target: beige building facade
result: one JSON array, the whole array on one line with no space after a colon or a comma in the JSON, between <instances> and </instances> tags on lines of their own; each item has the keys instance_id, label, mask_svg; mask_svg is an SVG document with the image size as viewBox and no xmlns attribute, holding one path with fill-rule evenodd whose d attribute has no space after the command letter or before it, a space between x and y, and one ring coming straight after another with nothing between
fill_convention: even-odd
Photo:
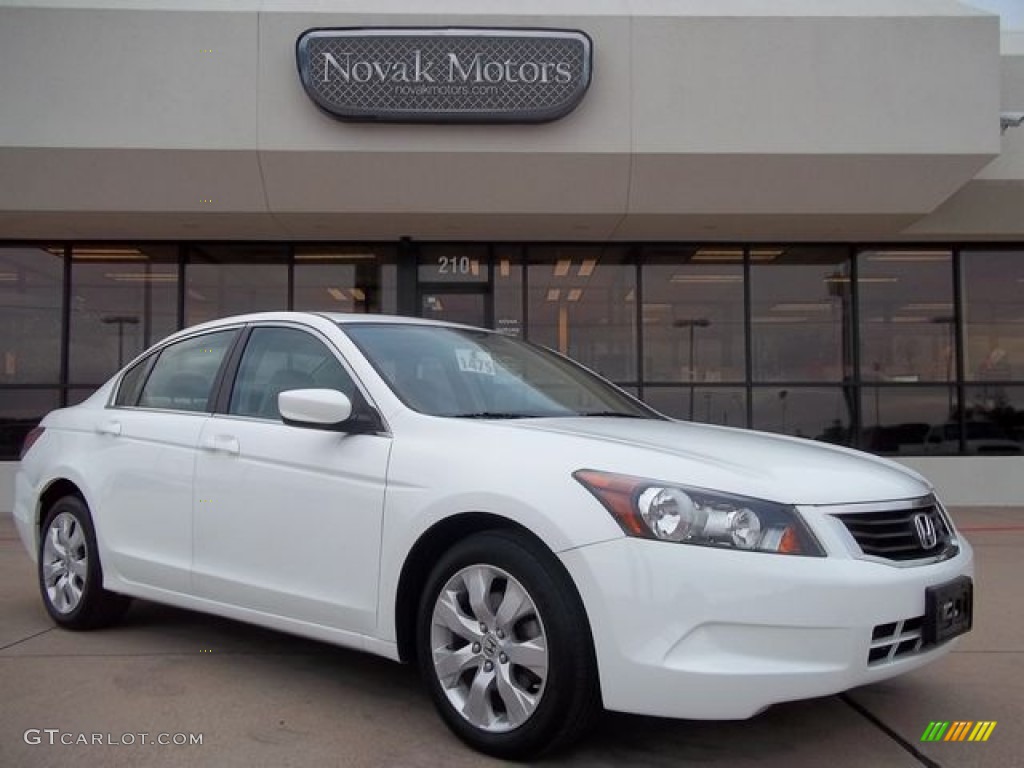
<instances>
[{"instance_id":1,"label":"beige building facade","mask_svg":"<svg viewBox=\"0 0 1024 768\"><path fill-rule=\"evenodd\" d=\"M467 1L327 0L291 2L0 1L0 459L0 509L8 495L20 435L48 409L77 401L147 345L183 325L236 311L283 308L404 313L481 323L561 349L673 416L800 435L887 454L923 471L953 503L1019 504L1024 485L1024 129L1011 124L1024 115L1024 34L1000 33L999 18L951 0L552 0L495 7ZM304 32L341 29L358 39L405 36L405 57L319 60L315 76L381 81L374 97L422 84L424 45L485 33L513 42L492 59L456 58L462 86L485 86L498 103L519 80L558 74L518 52L521 39L539 31L569 31L589 41L587 79L567 114L537 123L423 113L416 122L337 120L309 97L296 60Z\"/></svg>"}]
</instances>

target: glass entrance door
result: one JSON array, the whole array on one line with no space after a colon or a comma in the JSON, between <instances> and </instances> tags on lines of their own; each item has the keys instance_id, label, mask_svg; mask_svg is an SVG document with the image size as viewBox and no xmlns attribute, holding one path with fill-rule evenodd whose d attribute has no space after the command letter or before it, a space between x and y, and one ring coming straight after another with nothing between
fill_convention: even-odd
<instances>
[{"instance_id":1,"label":"glass entrance door","mask_svg":"<svg viewBox=\"0 0 1024 768\"><path fill-rule=\"evenodd\" d=\"M457 292L443 289L439 290L421 290L420 316L424 318L447 321L482 327L489 326L487 306L487 294L481 291L475 292Z\"/></svg>"},{"instance_id":2,"label":"glass entrance door","mask_svg":"<svg viewBox=\"0 0 1024 768\"><path fill-rule=\"evenodd\" d=\"M469 244L451 244L447 245L423 245L419 247L418 264L418 279L419 313L421 317L482 327L491 327L493 323L493 293L490 252L488 246Z\"/></svg>"}]
</instances>

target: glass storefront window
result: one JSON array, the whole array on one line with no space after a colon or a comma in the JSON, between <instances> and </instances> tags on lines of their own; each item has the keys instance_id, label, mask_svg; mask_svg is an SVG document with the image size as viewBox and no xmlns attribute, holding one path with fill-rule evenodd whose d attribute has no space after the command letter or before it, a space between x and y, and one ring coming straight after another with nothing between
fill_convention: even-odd
<instances>
[{"instance_id":1,"label":"glass storefront window","mask_svg":"<svg viewBox=\"0 0 1024 768\"><path fill-rule=\"evenodd\" d=\"M33 247L2 247L0 251L0 358L0 384L56 384L60 381L63 287L63 249L57 248L51 250Z\"/></svg>"},{"instance_id":2,"label":"glass storefront window","mask_svg":"<svg viewBox=\"0 0 1024 768\"><path fill-rule=\"evenodd\" d=\"M746 376L742 248L705 247L693 249L652 248L645 251L642 265L642 322L645 382L743 382Z\"/></svg>"},{"instance_id":3,"label":"glass storefront window","mask_svg":"<svg viewBox=\"0 0 1024 768\"><path fill-rule=\"evenodd\" d=\"M28 432L37 425L44 415L60 405L59 389L1 389L0 394L0 459L16 459Z\"/></svg>"},{"instance_id":4,"label":"glass storefront window","mask_svg":"<svg viewBox=\"0 0 1024 768\"><path fill-rule=\"evenodd\" d=\"M530 341L547 346L569 356L612 380L630 382L637 380L636 269L624 248L566 246L562 247L534 247L529 249L528 278L528 337Z\"/></svg>"},{"instance_id":5,"label":"glass storefront window","mask_svg":"<svg viewBox=\"0 0 1024 768\"><path fill-rule=\"evenodd\" d=\"M953 285L952 254L947 250L887 250L862 251L858 256L858 276L861 378L866 382L877 381L890 382L952 381L956 374L956 336Z\"/></svg>"},{"instance_id":6,"label":"glass storefront window","mask_svg":"<svg viewBox=\"0 0 1024 768\"><path fill-rule=\"evenodd\" d=\"M896 386L865 386L861 393L862 426L859 447L872 453L903 455L920 455L940 452L932 447L936 435L956 424L959 417L955 386L942 387Z\"/></svg>"},{"instance_id":7,"label":"glass storefront window","mask_svg":"<svg viewBox=\"0 0 1024 768\"><path fill-rule=\"evenodd\" d=\"M750 250L751 270L751 337L754 381L839 382L850 377L853 371L850 266L847 249L843 247L758 247Z\"/></svg>"},{"instance_id":8,"label":"glass storefront window","mask_svg":"<svg viewBox=\"0 0 1024 768\"><path fill-rule=\"evenodd\" d=\"M849 445L853 442L851 431L854 393L853 387L755 387L752 392L753 403L753 425L754 429L813 439L834 444Z\"/></svg>"},{"instance_id":9,"label":"glass storefront window","mask_svg":"<svg viewBox=\"0 0 1024 768\"><path fill-rule=\"evenodd\" d=\"M1011 455L1024 452L1024 386L987 385L967 387L965 392L966 440L966 453L974 455L994 454Z\"/></svg>"},{"instance_id":10,"label":"glass storefront window","mask_svg":"<svg viewBox=\"0 0 1024 768\"><path fill-rule=\"evenodd\" d=\"M969 381L1024 381L1024 251L965 251L962 255L962 279L963 313L965 324L965 378Z\"/></svg>"},{"instance_id":11,"label":"glass storefront window","mask_svg":"<svg viewBox=\"0 0 1024 768\"><path fill-rule=\"evenodd\" d=\"M397 267L396 263L386 263L381 266L381 312L387 314L398 315L398 286Z\"/></svg>"},{"instance_id":12,"label":"glass storefront window","mask_svg":"<svg viewBox=\"0 0 1024 768\"><path fill-rule=\"evenodd\" d=\"M294 310L357 313L380 313L388 302L381 278L382 266L394 264L395 248L387 246L371 245L357 246L305 246L296 248L295 254L293 306ZM395 300L393 295L389 302L392 306ZM394 292L394 281L390 288Z\"/></svg>"},{"instance_id":13,"label":"glass storefront window","mask_svg":"<svg viewBox=\"0 0 1024 768\"><path fill-rule=\"evenodd\" d=\"M494 259L494 328L503 334L519 337L523 336L523 271L522 248L517 246L499 247L495 248Z\"/></svg>"},{"instance_id":14,"label":"glass storefront window","mask_svg":"<svg viewBox=\"0 0 1024 768\"><path fill-rule=\"evenodd\" d=\"M708 387L652 386L648 385L644 391L644 401L660 413L674 418L733 427L746 427L746 390L740 387Z\"/></svg>"},{"instance_id":15,"label":"glass storefront window","mask_svg":"<svg viewBox=\"0 0 1024 768\"><path fill-rule=\"evenodd\" d=\"M520 243L403 244L392 242L341 244L61 244L55 247L4 245L0 255L0 456L12 458L26 429L52 407L80 402L130 358L176 329L183 304L187 325L230 314L279 309L397 314L401 279L403 312L484 325L557 349L643 396L656 409L672 417L737 427L751 427L834 442L889 455L1017 454L1024 441L1024 249L980 245L958 252L944 246L818 246L645 244L634 247L575 244L534 246ZM179 255L184 256L184 281L180 282ZM959 358L965 380L957 380Z\"/></svg>"},{"instance_id":16,"label":"glass storefront window","mask_svg":"<svg viewBox=\"0 0 1024 768\"><path fill-rule=\"evenodd\" d=\"M225 316L261 311L284 310L288 305L288 250L286 246L271 244L253 244L242 246L212 245L189 248L186 269L185 294L185 325L189 326Z\"/></svg>"},{"instance_id":17,"label":"glass storefront window","mask_svg":"<svg viewBox=\"0 0 1024 768\"><path fill-rule=\"evenodd\" d=\"M72 251L70 322L69 379L73 385L99 385L139 353L177 329L178 249L174 246L117 246L107 247L75 247Z\"/></svg>"}]
</instances>

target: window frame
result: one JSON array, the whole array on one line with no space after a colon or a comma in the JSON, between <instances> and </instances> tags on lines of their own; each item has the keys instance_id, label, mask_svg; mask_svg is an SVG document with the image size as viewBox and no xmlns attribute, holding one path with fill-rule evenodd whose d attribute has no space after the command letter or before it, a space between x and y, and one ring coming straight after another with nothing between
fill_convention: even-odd
<instances>
[{"instance_id":1,"label":"window frame","mask_svg":"<svg viewBox=\"0 0 1024 768\"><path fill-rule=\"evenodd\" d=\"M279 419L230 413L229 407L241 368L241 361L253 331L260 329L283 328L305 332L324 345L329 353L333 355L353 382L355 395L352 399L353 413L357 413L362 409L370 410L381 427L379 434L390 435L391 431L381 410L345 356L330 339L316 328L297 322L276 320L248 323L244 326L235 341L234 346L225 359L226 367L221 371L222 375L214 401L213 416L278 425L282 427L289 426Z\"/></svg>"},{"instance_id":2,"label":"window frame","mask_svg":"<svg viewBox=\"0 0 1024 768\"><path fill-rule=\"evenodd\" d=\"M242 371L246 353L250 348L254 336L258 331L287 330L302 333L320 344L328 355L332 356L352 383L352 398L354 407L359 397L367 401L365 394L361 392L357 379L350 367L337 350L326 339L309 327L282 322L284 323L260 323L247 326L244 333L244 338L237 346L237 353L234 357L229 374L226 378L224 387L223 398L218 398L216 413L227 417L284 424L280 418L253 414L232 412L231 406Z\"/></svg>"}]
</instances>

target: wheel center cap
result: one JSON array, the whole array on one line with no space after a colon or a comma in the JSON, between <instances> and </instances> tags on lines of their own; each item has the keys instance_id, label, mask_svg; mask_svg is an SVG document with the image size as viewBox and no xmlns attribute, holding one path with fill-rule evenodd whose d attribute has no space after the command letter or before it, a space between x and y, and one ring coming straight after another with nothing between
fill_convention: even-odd
<instances>
[{"instance_id":1,"label":"wheel center cap","mask_svg":"<svg viewBox=\"0 0 1024 768\"><path fill-rule=\"evenodd\" d=\"M493 658L498 652L499 644L496 638L489 633L482 639L482 651L484 655L489 658Z\"/></svg>"}]
</instances>

